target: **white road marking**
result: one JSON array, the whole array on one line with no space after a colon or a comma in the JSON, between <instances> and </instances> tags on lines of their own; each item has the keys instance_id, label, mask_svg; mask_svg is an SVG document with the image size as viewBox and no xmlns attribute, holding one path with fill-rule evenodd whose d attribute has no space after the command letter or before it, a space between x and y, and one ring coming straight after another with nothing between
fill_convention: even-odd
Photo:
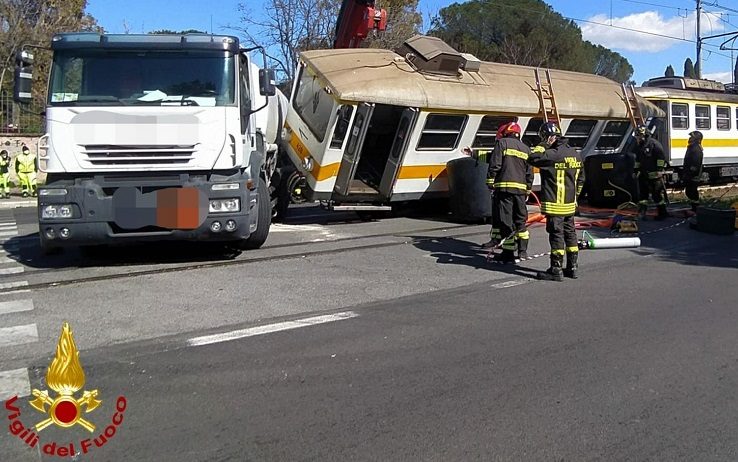
<instances>
[{"instance_id":1,"label":"white road marking","mask_svg":"<svg viewBox=\"0 0 738 462\"><path fill-rule=\"evenodd\" d=\"M13 294L29 293L32 292L28 289L24 290L15 290L11 291L3 292L2 293L3 296Z\"/></svg>"},{"instance_id":2,"label":"white road marking","mask_svg":"<svg viewBox=\"0 0 738 462\"><path fill-rule=\"evenodd\" d=\"M0 231L16 231L17 233L17 225L0 225Z\"/></svg>"},{"instance_id":3,"label":"white road marking","mask_svg":"<svg viewBox=\"0 0 738 462\"><path fill-rule=\"evenodd\" d=\"M9 258L6 256L4 251L0 251L0 264L13 263L18 263L16 260Z\"/></svg>"},{"instance_id":4,"label":"white road marking","mask_svg":"<svg viewBox=\"0 0 738 462\"><path fill-rule=\"evenodd\" d=\"M14 396L23 397L30 396L31 390L28 370L24 368L14 370L0 371L0 401L5 401Z\"/></svg>"},{"instance_id":5,"label":"white road marking","mask_svg":"<svg viewBox=\"0 0 738 462\"><path fill-rule=\"evenodd\" d=\"M17 230L9 231L11 230L0 230L0 237L5 236L16 236L17 234Z\"/></svg>"},{"instance_id":6,"label":"white road marking","mask_svg":"<svg viewBox=\"0 0 738 462\"><path fill-rule=\"evenodd\" d=\"M26 299L24 300L18 300L12 301L0 302L0 315L5 314L33 310L34 308L33 299Z\"/></svg>"},{"instance_id":7,"label":"white road marking","mask_svg":"<svg viewBox=\"0 0 738 462\"><path fill-rule=\"evenodd\" d=\"M525 284L530 282L530 280L526 279L519 279L515 280L507 281L491 285L492 288L498 289L511 287L520 285Z\"/></svg>"},{"instance_id":8,"label":"white road marking","mask_svg":"<svg viewBox=\"0 0 738 462\"><path fill-rule=\"evenodd\" d=\"M18 266L15 267L5 268L0 268L0 275L15 274L23 273L25 268Z\"/></svg>"},{"instance_id":9,"label":"white road marking","mask_svg":"<svg viewBox=\"0 0 738 462\"><path fill-rule=\"evenodd\" d=\"M243 338L303 327L348 319L360 316L352 311L339 313L277 323L238 330L223 333L192 338L188 340L188 346L198 346L234 340Z\"/></svg>"},{"instance_id":10,"label":"white road marking","mask_svg":"<svg viewBox=\"0 0 738 462\"><path fill-rule=\"evenodd\" d=\"M0 283L0 290L27 286L29 282L25 281L14 281L16 282Z\"/></svg>"},{"instance_id":11,"label":"white road marking","mask_svg":"<svg viewBox=\"0 0 738 462\"><path fill-rule=\"evenodd\" d=\"M0 328L0 347L4 347L23 344L32 343L38 341L37 325L35 324L22 325Z\"/></svg>"},{"instance_id":12,"label":"white road marking","mask_svg":"<svg viewBox=\"0 0 738 462\"><path fill-rule=\"evenodd\" d=\"M326 232L327 230L325 226L321 225L292 225L277 223L270 225L269 232L288 232L307 231L311 231Z\"/></svg>"}]
</instances>

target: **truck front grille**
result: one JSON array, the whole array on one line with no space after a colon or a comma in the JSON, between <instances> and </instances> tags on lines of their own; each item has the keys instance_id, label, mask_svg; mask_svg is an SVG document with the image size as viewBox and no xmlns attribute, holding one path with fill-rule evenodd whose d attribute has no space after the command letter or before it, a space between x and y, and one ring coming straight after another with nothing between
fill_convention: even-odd
<instances>
[{"instance_id":1,"label":"truck front grille","mask_svg":"<svg viewBox=\"0 0 738 462\"><path fill-rule=\"evenodd\" d=\"M195 150L195 145L176 146L172 145L84 145L82 153L83 161L88 162L93 167L116 166L161 165L186 164L192 160Z\"/></svg>"}]
</instances>

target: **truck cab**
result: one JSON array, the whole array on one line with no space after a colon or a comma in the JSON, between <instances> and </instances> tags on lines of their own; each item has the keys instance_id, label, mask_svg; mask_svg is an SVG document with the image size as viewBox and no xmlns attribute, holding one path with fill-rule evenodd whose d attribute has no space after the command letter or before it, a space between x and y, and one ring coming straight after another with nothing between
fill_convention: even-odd
<instances>
[{"instance_id":1,"label":"truck cab","mask_svg":"<svg viewBox=\"0 0 738 462\"><path fill-rule=\"evenodd\" d=\"M277 141L281 120L275 116L287 101L276 89L272 70L258 68L236 37L200 34L172 35L109 35L93 33L55 34L50 45L53 52L46 103L46 127L37 150L38 169L47 174L47 182L37 190L41 246L46 249L76 245L111 244L135 241L188 240L229 241L243 248L259 248L267 238L271 217L268 188L277 153ZM30 101L30 71L27 59L16 80L16 100Z\"/></svg>"}]
</instances>

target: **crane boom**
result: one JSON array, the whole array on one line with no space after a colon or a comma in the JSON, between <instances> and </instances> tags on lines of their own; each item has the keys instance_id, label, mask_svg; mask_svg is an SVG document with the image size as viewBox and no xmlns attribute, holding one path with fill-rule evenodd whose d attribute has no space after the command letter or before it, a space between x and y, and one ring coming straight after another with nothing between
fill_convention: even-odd
<instances>
[{"instance_id":1,"label":"crane boom","mask_svg":"<svg viewBox=\"0 0 738 462\"><path fill-rule=\"evenodd\" d=\"M387 15L386 10L375 8L375 0L344 0L339 13L336 26L336 33L333 48L358 48L363 40L367 37L370 31L382 32L386 29Z\"/></svg>"}]
</instances>

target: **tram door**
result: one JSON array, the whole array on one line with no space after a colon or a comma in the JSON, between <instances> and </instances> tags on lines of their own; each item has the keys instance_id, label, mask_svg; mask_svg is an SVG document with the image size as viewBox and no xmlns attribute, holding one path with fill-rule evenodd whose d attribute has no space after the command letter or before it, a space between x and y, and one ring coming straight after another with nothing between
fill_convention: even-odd
<instances>
[{"instance_id":1,"label":"tram door","mask_svg":"<svg viewBox=\"0 0 738 462\"><path fill-rule=\"evenodd\" d=\"M383 199L389 199L392 193L393 188L408 145L409 139L419 112L417 108L406 108L402 114L397 129L395 133L393 142L384 172L381 181L379 190L380 194Z\"/></svg>"},{"instance_id":2,"label":"tram door","mask_svg":"<svg viewBox=\"0 0 738 462\"><path fill-rule=\"evenodd\" d=\"M374 108L374 104L362 103L358 108L342 160L337 177L334 189L337 193L344 196L348 194L358 166L359 164L362 148Z\"/></svg>"}]
</instances>

